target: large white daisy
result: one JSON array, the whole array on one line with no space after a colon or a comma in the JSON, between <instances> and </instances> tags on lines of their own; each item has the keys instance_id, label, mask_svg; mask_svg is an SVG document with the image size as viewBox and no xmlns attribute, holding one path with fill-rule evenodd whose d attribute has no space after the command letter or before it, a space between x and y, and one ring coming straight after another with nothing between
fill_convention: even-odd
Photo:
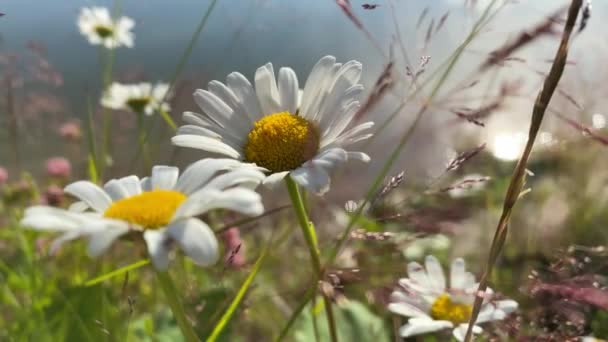
<instances>
[{"instance_id":1,"label":"large white daisy","mask_svg":"<svg viewBox=\"0 0 608 342\"><path fill-rule=\"evenodd\" d=\"M449 288L442 268L438 260L432 256L427 256L425 260L425 267L415 262L408 263L408 278L399 279L399 288L392 293L388 309L393 313L409 317L408 323L400 328L399 332L402 337L406 337L433 332L445 329L453 329L453 335L458 341L463 341L467 330L478 285L473 274L466 272L464 259L460 258L453 260L450 273ZM493 292L488 287L481 310L476 323L481 323L503 319L510 313L516 310L518 306L517 302L510 300L496 300L492 298ZM477 334L481 333L482 328L475 325L472 331Z\"/></svg>"},{"instance_id":2,"label":"large white daisy","mask_svg":"<svg viewBox=\"0 0 608 342\"><path fill-rule=\"evenodd\" d=\"M366 153L346 151L347 147L372 135L366 131L374 125L371 121L348 128L359 108L359 97L363 91L363 86L358 83L362 72L362 64L354 60L341 64L332 56L325 56L313 68L300 95L297 76L291 68L283 67L279 71L277 80L271 62L257 69L255 76L255 88L242 74L235 72L229 74L225 84L218 81L210 82L207 90L197 90L194 94L195 101L202 110L203 114L184 112L183 119L188 125L182 126L172 141L175 145L199 149L254 163L270 172L264 183L277 183L289 174L298 184L316 193L323 193L328 190L330 182L329 174L334 168L350 159L367 162L370 158Z\"/></svg>"},{"instance_id":3,"label":"large white daisy","mask_svg":"<svg viewBox=\"0 0 608 342\"><path fill-rule=\"evenodd\" d=\"M154 85L148 83L124 84L113 82L104 93L101 99L102 106L116 110L123 110L150 115L159 110L168 111L170 107L166 100L169 89L169 85L165 83L158 83Z\"/></svg>"},{"instance_id":4,"label":"large white daisy","mask_svg":"<svg viewBox=\"0 0 608 342\"><path fill-rule=\"evenodd\" d=\"M109 49L113 49L121 46L134 47L134 35L131 31L135 24L131 18L123 16L116 19L112 18L107 8L97 7L82 8L77 22L80 31L88 40L93 45L102 45Z\"/></svg>"},{"instance_id":5,"label":"large white daisy","mask_svg":"<svg viewBox=\"0 0 608 342\"><path fill-rule=\"evenodd\" d=\"M174 241L196 263L203 266L215 263L218 258L218 245L215 235L208 225L196 217L213 209L228 209L248 215L259 215L264 211L260 195L252 190L264 177L259 168L230 159L204 159L191 165L180 176L178 168L169 166L155 166L150 176L140 180L136 175L108 181L102 188L88 181L78 181L67 186L64 191L80 199L68 210L45 206L36 206L26 209L21 225L40 231L59 231L63 234L52 243L51 253L67 241L82 237L88 238L88 251L91 256L99 256L119 237L128 233L143 237L154 265L162 271L168 267L170 247Z\"/></svg>"}]
</instances>

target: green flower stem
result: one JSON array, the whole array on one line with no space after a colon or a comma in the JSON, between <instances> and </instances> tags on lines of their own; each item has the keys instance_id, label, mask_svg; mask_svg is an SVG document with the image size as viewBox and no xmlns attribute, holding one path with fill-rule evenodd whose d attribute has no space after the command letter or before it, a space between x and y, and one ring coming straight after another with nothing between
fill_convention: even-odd
<instances>
[{"instance_id":1,"label":"green flower stem","mask_svg":"<svg viewBox=\"0 0 608 342\"><path fill-rule=\"evenodd\" d=\"M142 154L142 158L144 166L144 170L148 171L151 167L151 164L149 152L147 148L147 137L146 130L144 122L144 113L137 113L138 141L139 139L140 150Z\"/></svg>"},{"instance_id":2,"label":"green flower stem","mask_svg":"<svg viewBox=\"0 0 608 342\"><path fill-rule=\"evenodd\" d=\"M316 288L318 281L323 279L323 271L318 246L316 233L313 225L309 219L298 186L289 175L285 179L285 180L291 200L297 215L299 223L308 246L315 275L315 282L311 285ZM325 307L331 338L333 342L337 342L338 340L334 315L331 301L324 293L323 295Z\"/></svg>"},{"instance_id":3,"label":"green flower stem","mask_svg":"<svg viewBox=\"0 0 608 342\"><path fill-rule=\"evenodd\" d=\"M159 112L161 116L165 121L170 128L174 131L177 131L177 127L175 123L171 117L168 112L162 109L159 109Z\"/></svg>"},{"instance_id":4,"label":"green flower stem","mask_svg":"<svg viewBox=\"0 0 608 342\"><path fill-rule=\"evenodd\" d=\"M102 164L97 166L101 166L102 172L104 172L108 165L111 158L112 148L112 143L110 138L112 122L112 114L109 109L103 107L102 116L102 135L101 158ZM107 49L103 47L100 47L99 54L100 63L102 67L102 92L105 92L108 88L112 81L112 73L114 58L114 53L113 49Z\"/></svg>"},{"instance_id":5,"label":"green flower stem","mask_svg":"<svg viewBox=\"0 0 608 342\"><path fill-rule=\"evenodd\" d=\"M189 342L200 342L200 340L194 331L185 313L176 288L168 272L164 271L160 271L155 268L157 279L162 289L174 316L186 341Z\"/></svg>"}]
</instances>

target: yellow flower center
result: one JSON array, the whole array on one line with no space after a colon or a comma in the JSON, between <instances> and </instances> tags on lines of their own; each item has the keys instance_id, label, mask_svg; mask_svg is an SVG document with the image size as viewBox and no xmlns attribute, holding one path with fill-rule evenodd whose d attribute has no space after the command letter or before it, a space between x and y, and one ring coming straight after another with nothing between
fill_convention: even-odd
<instances>
[{"instance_id":1,"label":"yellow flower center","mask_svg":"<svg viewBox=\"0 0 608 342\"><path fill-rule=\"evenodd\" d=\"M99 25L94 28L95 32L102 38L106 38L112 35L113 33L113 29L110 27Z\"/></svg>"},{"instance_id":2,"label":"yellow flower center","mask_svg":"<svg viewBox=\"0 0 608 342\"><path fill-rule=\"evenodd\" d=\"M455 303L453 302L448 294L443 294L434 301L431 307L431 317L436 320L444 320L452 322L454 324L458 324L468 322L471 316L472 312L472 306L467 304Z\"/></svg>"},{"instance_id":3,"label":"yellow flower center","mask_svg":"<svg viewBox=\"0 0 608 342\"><path fill-rule=\"evenodd\" d=\"M302 117L285 112L280 112L266 116L255 123L253 128L248 135L248 139L244 147L246 160L252 162L273 172L289 171L295 169L314 156L317 152L319 148L319 133L316 127L311 123Z\"/></svg>"},{"instance_id":4,"label":"yellow flower center","mask_svg":"<svg viewBox=\"0 0 608 342\"><path fill-rule=\"evenodd\" d=\"M139 113L143 113L145 109L145 108L149 103L152 99L149 97L143 97L141 98L130 98L126 103L134 112Z\"/></svg>"},{"instance_id":5,"label":"yellow flower center","mask_svg":"<svg viewBox=\"0 0 608 342\"><path fill-rule=\"evenodd\" d=\"M119 200L113 203L104 213L103 217L122 220L140 226L145 229L154 229L162 227L169 224L176 210L187 198L184 194L176 191L166 190L154 190Z\"/></svg>"}]
</instances>

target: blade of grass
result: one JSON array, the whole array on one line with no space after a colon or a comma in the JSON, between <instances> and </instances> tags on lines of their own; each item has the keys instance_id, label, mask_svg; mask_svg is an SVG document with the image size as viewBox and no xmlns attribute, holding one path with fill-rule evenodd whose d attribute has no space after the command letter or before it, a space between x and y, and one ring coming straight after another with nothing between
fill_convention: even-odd
<instances>
[{"instance_id":1,"label":"blade of grass","mask_svg":"<svg viewBox=\"0 0 608 342\"><path fill-rule=\"evenodd\" d=\"M265 247L256 261L251 271L239 289L235 297L210 334L206 341L208 342L212 342L216 341L234 314L244 297L255 277L260 269L263 262L272 243L270 242Z\"/></svg>"},{"instance_id":2,"label":"blade of grass","mask_svg":"<svg viewBox=\"0 0 608 342\"><path fill-rule=\"evenodd\" d=\"M497 225L494 237L491 246L486 267L480 280L470 320L465 338L465 342L471 341L472 335L472 330L481 309L489 278L492 273L493 267L504 245L508 231L508 225L512 210L520 196L525 181L526 169L529 158L546 110L561 78L567 61L569 41L582 4L582 0L573 0L570 6L567 19L558 50L555 57L550 71L537 97L533 107L528 138L524 151L515 168L504 200L502 213Z\"/></svg>"},{"instance_id":3,"label":"blade of grass","mask_svg":"<svg viewBox=\"0 0 608 342\"><path fill-rule=\"evenodd\" d=\"M95 183L98 181L99 171L99 162L98 157L96 152L95 133L93 122L93 111L90 99L90 97L87 97L87 133L86 131L88 150L88 171L91 182Z\"/></svg>"},{"instance_id":4,"label":"blade of grass","mask_svg":"<svg viewBox=\"0 0 608 342\"><path fill-rule=\"evenodd\" d=\"M112 278L122 275L130 271L140 268L149 264L150 260L146 258L145 260L141 260L110 272L92 279L85 282L84 286L89 287L105 281Z\"/></svg>"}]
</instances>

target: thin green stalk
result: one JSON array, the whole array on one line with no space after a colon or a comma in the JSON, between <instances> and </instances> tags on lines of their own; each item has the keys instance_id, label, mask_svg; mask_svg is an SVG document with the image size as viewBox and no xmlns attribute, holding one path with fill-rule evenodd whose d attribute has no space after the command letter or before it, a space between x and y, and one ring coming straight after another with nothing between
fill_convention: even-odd
<instances>
[{"instance_id":1,"label":"thin green stalk","mask_svg":"<svg viewBox=\"0 0 608 342\"><path fill-rule=\"evenodd\" d=\"M323 272L315 229L312 223L309 219L298 186L289 175L285 179L286 185L292 202L297 215L299 224L306 241L310 253L312 265L314 270L317 281L323 279ZM331 300L327 295L323 294L325 307L331 338L333 342L338 341L336 326ZM311 287L316 288L318 283L316 282L310 285Z\"/></svg>"},{"instance_id":2,"label":"thin green stalk","mask_svg":"<svg viewBox=\"0 0 608 342\"><path fill-rule=\"evenodd\" d=\"M147 147L147 136L145 126L145 117L144 113L136 113L137 117L138 141L140 146L140 150L143 156L142 158L143 162L144 170L149 170L151 167L151 162L148 148Z\"/></svg>"},{"instance_id":3,"label":"thin green stalk","mask_svg":"<svg viewBox=\"0 0 608 342\"><path fill-rule=\"evenodd\" d=\"M120 275L124 274L128 272L142 267L150 263L150 259L144 259L146 260L141 260L123 267L112 271L92 279L85 282L84 286L89 287L97 284Z\"/></svg>"},{"instance_id":4,"label":"thin green stalk","mask_svg":"<svg viewBox=\"0 0 608 342\"><path fill-rule=\"evenodd\" d=\"M175 123L171 117L168 112L162 109L159 109L159 112L161 116L165 121L171 128L174 131L178 130L177 129L177 127Z\"/></svg>"},{"instance_id":5,"label":"thin green stalk","mask_svg":"<svg viewBox=\"0 0 608 342\"><path fill-rule=\"evenodd\" d=\"M567 19L559 47L554 58L551 69L544 82L543 86L539 92L533 107L527 143L514 171L504 200L502 213L497 225L488 257L486 268L481 277L477 292L482 294L486 293L488 283L494 266L506 241L509 223L513 208L520 197L521 192L525 183L526 169L531 152L547 108L561 78L566 64L570 37L574 28L583 0L572 0L568 13ZM472 341L472 330L481 309L483 301L483 296L476 296L466 335L465 342Z\"/></svg>"},{"instance_id":6,"label":"thin green stalk","mask_svg":"<svg viewBox=\"0 0 608 342\"><path fill-rule=\"evenodd\" d=\"M112 119L112 113L105 107L102 112L102 116L103 120L102 125L102 149L101 153L102 165L101 163L103 173L111 157L111 151L112 149L110 136ZM100 63L102 66L102 93L106 91L112 81L112 71L114 59L114 50L100 47Z\"/></svg>"},{"instance_id":7,"label":"thin green stalk","mask_svg":"<svg viewBox=\"0 0 608 342\"><path fill-rule=\"evenodd\" d=\"M216 341L226 326L240 304L254 279L260 269L263 262L272 243L270 241L260 255L256 261L251 271L239 289L235 297L224 314L223 314L218 323L214 328L212 332L206 341L208 342L212 342Z\"/></svg>"},{"instance_id":8,"label":"thin green stalk","mask_svg":"<svg viewBox=\"0 0 608 342\"><path fill-rule=\"evenodd\" d=\"M177 290L168 272L164 271L160 271L155 268L157 279L162 289L174 316L186 341L189 342L199 342L200 340L194 331L186 315L180 298L179 297Z\"/></svg>"},{"instance_id":9,"label":"thin green stalk","mask_svg":"<svg viewBox=\"0 0 608 342\"><path fill-rule=\"evenodd\" d=\"M88 159L88 168L89 178L91 182L96 183L98 179L99 173L99 162L95 140L95 132L93 122L93 111L90 99L90 97L87 97L87 125Z\"/></svg>"}]
</instances>

